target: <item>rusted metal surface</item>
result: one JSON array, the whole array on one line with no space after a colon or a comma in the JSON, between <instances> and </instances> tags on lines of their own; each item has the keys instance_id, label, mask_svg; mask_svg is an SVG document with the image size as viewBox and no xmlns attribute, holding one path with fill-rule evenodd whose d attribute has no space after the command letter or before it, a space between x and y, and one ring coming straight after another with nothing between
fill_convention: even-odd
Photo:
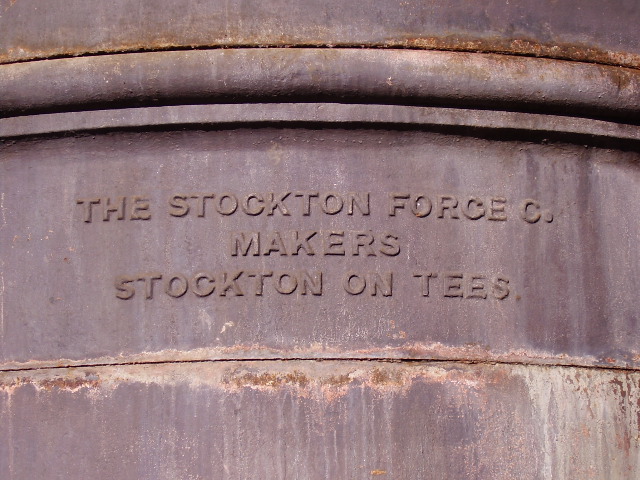
<instances>
[{"instance_id":1,"label":"rusted metal surface","mask_svg":"<svg viewBox=\"0 0 640 480\"><path fill-rule=\"evenodd\" d=\"M539 479L634 479L640 472L640 444L638 436L640 374L589 369L494 365L431 364L395 364L372 362L220 362L177 365L138 365L0 374L0 462L3 466L3 478L144 479L207 478L225 479L264 478L422 479L426 478Z\"/></svg>"},{"instance_id":2,"label":"rusted metal surface","mask_svg":"<svg viewBox=\"0 0 640 480\"><path fill-rule=\"evenodd\" d=\"M0 111L5 116L51 111L85 110L127 106L294 101L400 104L431 106L477 107L494 110L527 111L572 115L608 117L629 122L637 120L640 110L640 73L634 69L538 59L463 53L399 51L352 49L291 49L248 49L181 52L159 52L57 60L0 66Z\"/></svg>"},{"instance_id":3,"label":"rusted metal surface","mask_svg":"<svg viewBox=\"0 0 640 480\"><path fill-rule=\"evenodd\" d=\"M132 51L185 48L256 46L363 46L498 52L640 67L640 49L636 32L640 16L640 8L635 0L608 0L605 7L597 0L567 1L544 0L524 2L444 0L436 1L409 0L332 2L279 0L267 2L255 0L231 0L224 2L206 2L191 0L180 2L115 0L107 4L101 1L73 0L53 4L29 0L1 0L0 5L0 62L11 62L65 56Z\"/></svg>"},{"instance_id":4,"label":"rusted metal surface","mask_svg":"<svg viewBox=\"0 0 640 480\"><path fill-rule=\"evenodd\" d=\"M153 353L155 360L226 358L437 358L638 367L640 360L636 297L638 218L638 153L567 143L532 143L525 133L503 133L502 141L444 132L355 128L281 128L268 124L223 129L176 132L119 132L54 139L28 139L6 143L2 154L3 272L3 363L14 366L52 365L56 362L103 363L138 361Z\"/></svg>"},{"instance_id":5,"label":"rusted metal surface","mask_svg":"<svg viewBox=\"0 0 640 480\"><path fill-rule=\"evenodd\" d=\"M637 31L640 5L633 1L594 2L504 2L422 1L321 3L310 1L116 2L0 0L0 477L15 480L38 478L225 479L633 479L640 478L640 337L638 307L640 217L640 49Z\"/></svg>"}]
</instances>

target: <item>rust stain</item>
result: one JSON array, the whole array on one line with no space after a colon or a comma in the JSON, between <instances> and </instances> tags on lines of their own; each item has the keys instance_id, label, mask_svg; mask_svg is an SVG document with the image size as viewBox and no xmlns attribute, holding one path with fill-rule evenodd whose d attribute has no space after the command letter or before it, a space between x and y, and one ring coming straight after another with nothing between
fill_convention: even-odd
<instances>
[{"instance_id":1,"label":"rust stain","mask_svg":"<svg viewBox=\"0 0 640 480\"><path fill-rule=\"evenodd\" d=\"M400 346L363 349L348 351L316 344L293 349L281 349L265 348L260 345L238 345L227 347L203 348L188 350L176 350L170 349L145 352L129 355L97 357L82 359L29 360L22 362L8 361L0 365L0 370L27 370L36 368L80 367L96 365L158 364L176 362L194 362L224 360L295 360L299 359L320 360L342 359L349 360L370 360L383 359L392 361L409 360L426 360L453 361L465 363L511 363L533 365L557 365L585 367L604 366L611 368L640 369L640 354L635 354L629 359L602 359L590 356L573 356L529 349L516 349L508 351L494 351L490 345L469 344L461 346L450 346L438 342L428 343L406 343Z\"/></svg>"},{"instance_id":2,"label":"rust stain","mask_svg":"<svg viewBox=\"0 0 640 480\"><path fill-rule=\"evenodd\" d=\"M56 391L83 392L89 395L107 395L124 385L133 384L173 386L183 384L193 389L212 388L234 394L251 391L274 395L289 391L297 396L330 403L345 396L354 389L362 389L375 396L404 396L418 383L445 383L465 398L492 383L508 383L510 376L499 368L469 370L470 366L452 364L444 368L440 366L384 362L322 361L245 361L85 367L63 368L25 372L0 372L0 392L10 395L23 386L33 386L37 391L52 392Z\"/></svg>"},{"instance_id":3,"label":"rust stain","mask_svg":"<svg viewBox=\"0 0 640 480\"><path fill-rule=\"evenodd\" d=\"M604 69L600 69L605 75L609 77L613 84L617 85L619 91L621 91L634 86L634 78L633 74L629 71L625 69Z\"/></svg>"},{"instance_id":4,"label":"rust stain","mask_svg":"<svg viewBox=\"0 0 640 480\"><path fill-rule=\"evenodd\" d=\"M77 371L71 371L64 375L54 375L44 378L40 375L30 376L19 376L7 381L0 380L0 391L11 394L17 389L29 385L33 386L38 390L43 390L49 392L56 390L61 391L77 392L81 389L94 389L99 388L101 383L97 374L90 372L85 372L79 376Z\"/></svg>"},{"instance_id":5,"label":"rust stain","mask_svg":"<svg viewBox=\"0 0 640 480\"><path fill-rule=\"evenodd\" d=\"M280 388L284 385L294 385L298 387L305 388L310 382L309 378L301 372L297 371L281 375L274 373L262 373L258 374L252 373L244 373L238 376L233 376L228 381L238 387L247 387L247 386Z\"/></svg>"},{"instance_id":6,"label":"rust stain","mask_svg":"<svg viewBox=\"0 0 640 480\"><path fill-rule=\"evenodd\" d=\"M424 372L406 370L397 366L382 366L374 368L350 369L345 372L336 374L326 374L327 368L320 364L304 372L300 370L286 371L266 371L247 370L243 368L234 369L226 373L221 382L223 387L236 391L242 389L250 389L274 393L286 388L294 390L303 397L319 396L330 402L344 395L351 388L370 388L378 392L401 392L411 385L417 376L424 375Z\"/></svg>"},{"instance_id":7,"label":"rust stain","mask_svg":"<svg viewBox=\"0 0 640 480\"><path fill-rule=\"evenodd\" d=\"M64 48L54 44L49 48L34 49L26 45L14 46L0 53L0 64L58 58L125 53L199 49L278 48L370 48L431 50L502 54L506 55L529 56L561 60L575 61L636 68L640 68L640 55L634 53L605 50L588 45L559 43L541 43L532 39L520 38L477 38L454 35L411 37L393 36L381 42L364 42L356 44L342 41L330 42L314 39L302 39L296 35L265 36L261 34L250 36L243 32L230 32L226 36L199 43L185 41L180 35L165 34L163 38L150 38L144 41L124 42L116 44L80 45Z\"/></svg>"},{"instance_id":8,"label":"rust stain","mask_svg":"<svg viewBox=\"0 0 640 480\"><path fill-rule=\"evenodd\" d=\"M400 386L403 384L404 380L401 372L387 369L375 368L371 375L371 383L374 385L385 385Z\"/></svg>"},{"instance_id":9,"label":"rust stain","mask_svg":"<svg viewBox=\"0 0 640 480\"><path fill-rule=\"evenodd\" d=\"M466 472L483 472L483 478L635 478L640 442L636 418L639 408L638 373L603 370L496 365L435 364L371 361L240 361L153 365L107 366L44 371L0 373L0 389L4 418L14 421L24 411L40 414L35 420L26 417L7 438L22 445L26 425L34 435L52 431L52 438L64 440L65 430L90 439L111 437L132 421L128 407L136 404L134 421L145 426L145 432L163 434L172 447L185 439L187 447L204 445L209 456L217 449L208 445L230 445L245 458L252 452L234 447L253 435L261 441L304 432L310 437L310 442L281 442L274 454L279 456L282 444L292 450L298 445L336 445L332 432L340 431L337 453L354 458L358 440L372 452L364 461L345 462L354 474L360 468L364 476L402 478L415 472L409 459L422 467L435 459L456 459ZM350 396L340 404L329 406L330 399L316 393L328 384L348 387ZM7 398L2 386L10 385L42 389L41 395ZM310 401L291 398L292 415L279 410L292 391L311 396ZM412 455L429 442L441 442L438 447L419 455ZM228 435L216 438L217 423L230 426ZM373 442L394 439L388 453ZM402 399L396 395L407 386L418 388ZM613 388L631 388L629 396L622 399ZM470 395L469 383L478 385L478 395ZM268 398L261 392L276 391L281 396ZM158 443L151 443L146 451L157 452ZM123 386L127 389L109 398L112 391ZM52 415L60 415L60 422L47 422ZM592 413L587 407L590 401L599 406ZM202 389L205 395L185 390L190 388ZM416 438L424 441L419 445L406 443ZM123 458L127 458L128 442L124 442ZM332 478L353 478L339 473ZM39 418L48 420L41 430ZM425 469L420 478L426 478L431 474ZM120 423L110 424L111 415ZM231 478L246 478L237 473Z\"/></svg>"},{"instance_id":10,"label":"rust stain","mask_svg":"<svg viewBox=\"0 0 640 480\"><path fill-rule=\"evenodd\" d=\"M352 380L347 373L340 375L336 375L330 376L325 378L324 383L325 385L335 387L342 387L348 385Z\"/></svg>"},{"instance_id":11,"label":"rust stain","mask_svg":"<svg viewBox=\"0 0 640 480\"><path fill-rule=\"evenodd\" d=\"M100 384L99 379L93 375L85 378L68 378L60 377L49 380L44 380L39 384L43 389L49 391L54 389L63 390L76 391L82 388L97 388Z\"/></svg>"},{"instance_id":12,"label":"rust stain","mask_svg":"<svg viewBox=\"0 0 640 480\"><path fill-rule=\"evenodd\" d=\"M553 43L545 44L532 39L520 38L513 39L501 37L483 38L476 38L451 35L450 36L410 37L403 40L395 38L391 38L385 42L385 46L392 47L400 47L432 50L459 51L482 53L496 53L512 55L532 56L536 57L624 66L635 68L640 68L640 56L632 53L603 50L584 44Z\"/></svg>"},{"instance_id":13,"label":"rust stain","mask_svg":"<svg viewBox=\"0 0 640 480\"><path fill-rule=\"evenodd\" d=\"M9 406L23 397L19 392L34 388L43 401L66 395L100 406L110 398L123 399L122 393L146 392L159 387L168 392L206 392L206 398L236 398L251 402L280 402L281 398L303 399L324 422L326 412L341 408L355 398L365 398L386 405L408 401L410 406L419 397L429 405L432 398L459 412L469 408L486 418L486 441L505 435L502 430L493 430L495 417L504 414L508 404L494 403L491 398L511 399L530 410L518 410L514 421L549 426L539 432L544 451L553 451L561 445L589 444L602 436L602 425L612 425L606 441L618 451L631 455L640 448L640 439L637 435L640 421L640 372L517 365L473 365L454 362L409 362L324 360L263 360L82 367L18 372L0 372L0 401ZM511 449L500 454L508 462L528 447L530 439L521 438L511 443ZM367 470L372 475L390 475L383 465ZM556 423L557 419L566 419L566 426L559 431ZM199 393L192 393L191 398L202 398Z\"/></svg>"}]
</instances>

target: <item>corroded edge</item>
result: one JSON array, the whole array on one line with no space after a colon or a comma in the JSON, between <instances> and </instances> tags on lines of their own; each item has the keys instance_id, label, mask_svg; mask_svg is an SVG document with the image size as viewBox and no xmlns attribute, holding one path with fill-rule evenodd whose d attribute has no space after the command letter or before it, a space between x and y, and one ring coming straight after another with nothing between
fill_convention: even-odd
<instances>
[{"instance_id":1,"label":"corroded edge","mask_svg":"<svg viewBox=\"0 0 640 480\"><path fill-rule=\"evenodd\" d=\"M639 11L633 2L607 2L606 13L599 2L541 0L536 2L506 2L498 0L487 0L478 3L455 0L422 1L414 0L379 2L372 0L333 2L274 0L268 3L252 0L217 2L186 0L179 5L159 0L148 4L123 0L115 0L108 5L92 0L69 0L49 9L36 0L1 0L0 5L0 63L20 62L59 57L177 49L259 47L337 47L402 48L501 53L640 67L640 56L636 33Z\"/></svg>"},{"instance_id":2,"label":"corroded edge","mask_svg":"<svg viewBox=\"0 0 640 480\"><path fill-rule=\"evenodd\" d=\"M280 350L267 348L260 345L238 345L226 348L201 348L189 350L168 349L156 351L147 351L139 353L77 359L63 358L52 360L9 361L0 364L0 371L23 371L59 368L100 366L204 363L251 361L335 361L432 362L482 363L486 364L529 365L605 369L640 370L640 353L624 360L620 358L597 358L593 356L574 356L534 350L518 349L498 353L477 345L469 345L457 347L444 345L440 343L417 343L400 347L391 347L361 350L346 350L319 345L303 349Z\"/></svg>"}]
</instances>

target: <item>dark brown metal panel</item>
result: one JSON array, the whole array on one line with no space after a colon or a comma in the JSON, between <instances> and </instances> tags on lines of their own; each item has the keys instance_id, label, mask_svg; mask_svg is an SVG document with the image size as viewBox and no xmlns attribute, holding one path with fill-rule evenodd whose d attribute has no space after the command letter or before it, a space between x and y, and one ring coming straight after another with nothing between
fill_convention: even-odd
<instances>
[{"instance_id":1,"label":"dark brown metal panel","mask_svg":"<svg viewBox=\"0 0 640 480\"><path fill-rule=\"evenodd\" d=\"M525 2L445 0L430 1L412 0L339 2L314 0L290 1L229 0L225 2L190 0L184 2L115 0L110 2L78 0L40 2L35 0L1 0L0 5L0 61L9 62L93 53L224 46L358 46L401 47L511 53L640 67L637 27L640 17L640 8L635 0L609 0L605 3L595 0L568 1L542 0Z\"/></svg>"},{"instance_id":2,"label":"dark brown metal panel","mask_svg":"<svg viewBox=\"0 0 640 480\"><path fill-rule=\"evenodd\" d=\"M315 478L394 479L452 478L463 479L633 479L640 470L638 374L597 370L524 366L443 364L427 366L370 362L224 362L68 369L26 373L2 373L0 388L0 458L5 478L96 479L254 478L307 479Z\"/></svg>"}]
</instances>

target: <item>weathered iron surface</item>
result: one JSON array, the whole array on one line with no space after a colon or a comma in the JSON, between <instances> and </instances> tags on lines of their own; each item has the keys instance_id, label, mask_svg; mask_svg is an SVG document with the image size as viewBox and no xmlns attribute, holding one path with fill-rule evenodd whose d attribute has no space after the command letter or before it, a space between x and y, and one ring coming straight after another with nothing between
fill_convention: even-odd
<instances>
[{"instance_id":1,"label":"weathered iron surface","mask_svg":"<svg viewBox=\"0 0 640 480\"><path fill-rule=\"evenodd\" d=\"M278 0L266 2L255 0L229 0L225 2L190 0L180 2L116 0L107 3L96 0L70 0L55 3L32 0L1 0L0 5L0 62L12 62L61 56L183 48L255 46L353 46L419 48L512 53L640 67L640 48L637 35L637 26L640 20L640 7L635 0L609 0L605 3L595 0L548 0L508 2L497 0L474 2L462 0L396 0L390 1L362 0L358 1Z\"/></svg>"},{"instance_id":2,"label":"weathered iron surface","mask_svg":"<svg viewBox=\"0 0 640 480\"><path fill-rule=\"evenodd\" d=\"M433 2L256 2L252 0L216 2L52 2L0 1L0 440L0 478L247 479L447 478L474 479L634 479L640 477L640 335L638 314L640 210L640 53L637 30L640 6L632 1L598 2Z\"/></svg>"},{"instance_id":3,"label":"weathered iron surface","mask_svg":"<svg viewBox=\"0 0 640 480\"><path fill-rule=\"evenodd\" d=\"M174 132L121 132L5 142L2 155L3 334L0 355L5 366L54 365L58 362L105 363L176 359L241 358L444 358L638 367L640 360L637 306L638 239L640 235L637 153L564 142L531 142L525 134L503 133L502 139L425 130L353 128L277 128L268 123L260 126Z\"/></svg>"},{"instance_id":4,"label":"weathered iron surface","mask_svg":"<svg viewBox=\"0 0 640 480\"><path fill-rule=\"evenodd\" d=\"M308 479L312 478L391 479L453 478L460 479L590 479L631 480L640 474L640 442L638 437L640 412L640 375L636 372L620 372L597 369L553 368L514 365L396 364L373 362L223 362L64 369L0 374L0 460L6 479L46 478L145 479L207 478L226 479Z\"/></svg>"}]
</instances>

